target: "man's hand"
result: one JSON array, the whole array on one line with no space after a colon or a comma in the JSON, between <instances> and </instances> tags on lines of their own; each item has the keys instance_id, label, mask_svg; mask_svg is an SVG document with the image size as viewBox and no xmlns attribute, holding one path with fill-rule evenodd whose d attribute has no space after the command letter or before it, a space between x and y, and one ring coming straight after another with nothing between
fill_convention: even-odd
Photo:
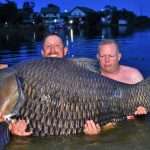
<instances>
[{"instance_id":1,"label":"man's hand","mask_svg":"<svg viewBox=\"0 0 150 150\"><path fill-rule=\"evenodd\" d=\"M15 123L13 122L9 124L9 128L10 132L14 135L21 136L28 136L32 134L31 130L30 132L27 132L25 131L27 127L27 122L26 124L25 120L20 120Z\"/></svg>"},{"instance_id":2,"label":"man's hand","mask_svg":"<svg viewBox=\"0 0 150 150\"><path fill-rule=\"evenodd\" d=\"M84 126L84 130L83 130L86 135L98 135L96 134L100 133L101 129L98 123L96 125L93 120L87 120L85 125Z\"/></svg>"},{"instance_id":3,"label":"man's hand","mask_svg":"<svg viewBox=\"0 0 150 150\"><path fill-rule=\"evenodd\" d=\"M0 64L0 69L3 69L8 67L8 65L6 64Z\"/></svg>"},{"instance_id":4,"label":"man's hand","mask_svg":"<svg viewBox=\"0 0 150 150\"><path fill-rule=\"evenodd\" d=\"M140 115L138 116L147 114L147 111L145 107L139 106L138 106L136 111L135 111L134 115L127 116L127 118L128 120L135 119L135 116Z\"/></svg>"},{"instance_id":5,"label":"man's hand","mask_svg":"<svg viewBox=\"0 0 150 150\"><path fill-rule=\"evenodd\" d=\"M142 107L143 106L138 106L136 111L135 111L134 115L143 115L147 114L147 112L146 108Z\"/></svg>"}]
</instances>

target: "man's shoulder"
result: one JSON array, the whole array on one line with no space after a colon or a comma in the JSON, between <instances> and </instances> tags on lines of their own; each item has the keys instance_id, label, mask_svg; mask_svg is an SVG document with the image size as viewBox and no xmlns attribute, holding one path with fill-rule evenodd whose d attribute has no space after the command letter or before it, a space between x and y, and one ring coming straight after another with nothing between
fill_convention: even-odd
<instances>
[{"instance_id":1,"label":"man's shoulder","mask_svg":"<svg viewBox=\"0 0 150 150\"><path fill-rule=\"evenodd\" d=\"M124 71L129 71L133 73L140 73L140 71L136 68L128 66L122 65L120 65L121 69Z\"/></svg>"},{"instance_id":2,"label":"man's shoulder","mask_svg":"<svg viewBox=\"0 0 150 150\"><path fill-rule=\"evenodd\" d=\"M143 80L143 76L141 72L136 68L128 66L121 65L121 68L122 72L126 73L126 74L130 75L130 77L135 79L136 80L138 81L136 82Z\"/></svg>"}]
</instances>

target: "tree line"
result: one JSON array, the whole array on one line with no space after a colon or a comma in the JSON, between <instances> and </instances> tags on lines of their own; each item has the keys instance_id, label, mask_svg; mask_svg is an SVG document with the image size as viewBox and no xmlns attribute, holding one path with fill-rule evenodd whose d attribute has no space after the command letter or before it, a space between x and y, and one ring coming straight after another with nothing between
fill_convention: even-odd
<instances>
[{"instance_id":1,"label":"tree line","mask_svg":"<svg viewBox=\"0 0 150 150\"><path fill-rule=\"evenodd\" d=\"M102 18L106 20L107 20L107 24L109 22L110 25L117 24L118 24L119 20L122 19L126 20L129 25L150 25L150 19L146 16L138 16L136 15L132 12L125 9L119 10L114 6L106 5L103 10L93 13L88 14L85 19L86 22L88 26L92 26L101 24L105 24L104 23L102 20ZM4 24L14 25L23 24L25 20L29 20L31 17L35 24L39 24L43 22L43 20L42 16L38 13L34 12L35 3L31 1L31 2L26 1L25 3L24 1L22 8L20 9L17 8L17 4L13 1L6 0L6 4L0 3L0 25L6 25ZM59 8L58 6L52 4L53 6ZM48 7L50 5L49 3Z\"/></svg>"},{"instance_id":2,"label":"tree line","mask_svg":"<svg viewBox=\"0 0 150 150\"><path fill-rule=\"evenodd\" d=\"M32 2L24 2L22 8L20 9L17 8L17 4L16 3L12 1L6 0L6 4L0 3L0 25L3 25L7 23L7 24L12 25L23 24L23 21L27 19L30 19L31 16L33 19L34 20L38 22L38 23L42 22L42 18L40 14L39 13L35 13L34 11L35 3L31 1Z\"/></svg>"}]
</instances>

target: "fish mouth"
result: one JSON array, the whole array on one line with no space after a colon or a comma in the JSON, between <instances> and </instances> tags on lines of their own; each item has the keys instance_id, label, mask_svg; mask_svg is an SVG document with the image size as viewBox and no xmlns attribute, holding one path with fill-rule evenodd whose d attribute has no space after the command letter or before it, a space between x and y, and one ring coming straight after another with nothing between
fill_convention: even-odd
<instances>
[{"instance_id":1,"label":"fish mouth","mask_svg":"<svg viewBox=\"0 0 150 150\"><path fill-rule=\"evenodd\" d=\"M0 107L1 113L4 119L4 120L11 114L18 114L19 111L24 102L24 97L21 85L19 78L15 72L11 69L7 68L9 69L4 70L4 72L1 72L0 75ZM1 115L0 117L1 119ZM2 118L1 120L3 120Z\"/></svg>"}]
</instances>

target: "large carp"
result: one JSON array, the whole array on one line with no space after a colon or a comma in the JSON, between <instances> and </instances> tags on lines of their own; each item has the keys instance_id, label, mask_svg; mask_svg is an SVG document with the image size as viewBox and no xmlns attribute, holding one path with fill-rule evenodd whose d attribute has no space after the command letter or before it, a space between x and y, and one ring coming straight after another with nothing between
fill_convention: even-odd
<instances>
[{"instance_id":1,"label":"large carp","mask_svg":"<svg viewBox=\"0 0 150 150\"><path fill-rule=\"evenodd\" d=\"M34 135L64 135L82 133L84 124L87 119L91 119L103 125L109 122L117 122L126 118L126 116L133 113L139 105L145 106L149 112L150 106L150 78L134 85L125 84L109 79L91 71L82 65L77 64L75 61L56 58L41 58L43 59L32 60L24 62L8 68L0 72L0 109L4 115L11 114L15 114L19 118L24 119L29 122L30 129L33 131Z\"/></svg>"}]
</instances>

